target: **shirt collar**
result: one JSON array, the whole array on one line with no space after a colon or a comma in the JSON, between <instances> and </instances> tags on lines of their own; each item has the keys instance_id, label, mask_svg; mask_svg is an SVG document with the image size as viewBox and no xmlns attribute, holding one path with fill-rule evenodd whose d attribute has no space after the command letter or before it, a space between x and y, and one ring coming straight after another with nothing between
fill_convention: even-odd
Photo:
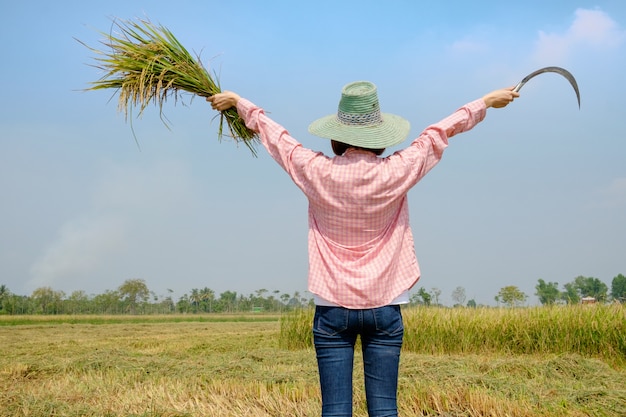
<instances>
[{"instance_id":1,"label":"shirt collar","mask_svg":"<svg viewBox=\"0 0 626 417\"><path fill-rule=\"evenodd\" d=\"M344 154L344 156L353 155L370 155L373 157L378 157L373 152L361 149L353 148L348 148Z\"/></svg>"}]
</instances>

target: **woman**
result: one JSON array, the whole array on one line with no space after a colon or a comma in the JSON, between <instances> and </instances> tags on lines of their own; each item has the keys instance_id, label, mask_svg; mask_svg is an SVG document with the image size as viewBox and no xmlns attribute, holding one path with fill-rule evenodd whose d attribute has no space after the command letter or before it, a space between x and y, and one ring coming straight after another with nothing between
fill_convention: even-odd
<instances>
[{"instance_id":1,"label":"woman","mask_svg":"<svg viewBox=\"0 0 626 417\"><path fill-rule=\"evenodd\" d=\"M330 140L335 158L307 149L289 135L286 129L265 115L263 109L233 92L223 92L207 99L214 109L221 111L234 107L250 129L259 133L262 144L304 193L309 201L309 265L308 288L315 298L316 307L313 330L321 387L323 416L352 416L352 379L354 348L357 336L361 336L367 405L369 416L397 416L398 367L403 334L403 326L400 305L409 302L408 292L420 277L408 215L407 193L441 158L451 136L471 129L485 117L487 107L503 108L520 95L509 88L494 91L464 106L448 117L426 129L406 148L386 157L378 157L385 149L403 142L409 132L409 123L401 117L381 112L375 86L371 82L360 81L346 85L343 89L337 113L315 121L308 127L311 133Z\"/></svg>"}]
</instances>

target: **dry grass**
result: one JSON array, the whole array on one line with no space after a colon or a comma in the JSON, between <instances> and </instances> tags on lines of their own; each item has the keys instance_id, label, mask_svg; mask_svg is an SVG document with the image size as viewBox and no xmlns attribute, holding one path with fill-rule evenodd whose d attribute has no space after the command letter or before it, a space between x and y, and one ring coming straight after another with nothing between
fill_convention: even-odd
<instances>
[{"instance_id":1,"label":"dry grass","mask_svg":"<svg viewBox=\"0 0 626 417\"><path fill-rule=\"evenodd\" d=\"M41 322L25 325L0 326L0 416L12 416L320 416L320 407L315 355L311 349L286 350L278 347L279 322L159 322L152 318L144 322L131 321L106 324ZM601 416L614 417L626 415L626 369L609 365L601 360L572 355L523 355L477 354L433 355L404 352L402 357L399 402L402 416L481 416ZM366 416L361 372L355 372L355 416ZM361 367L361 358L357 356L357 367Z\"/></svg>"},{"instance_id":2,"label":"dry grass","mask_svg":"<svg viewBox=\"0 0 626 417\"><path fill-rule=\"evenodd\" d=\"M26 415L47 416L56 413L61 415L118 416L136 415L155 416L192 415L217 416L241 416L290 415L283 408L293 409L301 398L306 398L305 404L316 406L315 367L307 352L293 353L278 351L275 346L278 322L234 322L212 323L185 322L181 323L138 323L103 325L78 324L13 326L0 328L0 340L6 353L0 360L0 415Z\"/></svg>"}]
</instances>

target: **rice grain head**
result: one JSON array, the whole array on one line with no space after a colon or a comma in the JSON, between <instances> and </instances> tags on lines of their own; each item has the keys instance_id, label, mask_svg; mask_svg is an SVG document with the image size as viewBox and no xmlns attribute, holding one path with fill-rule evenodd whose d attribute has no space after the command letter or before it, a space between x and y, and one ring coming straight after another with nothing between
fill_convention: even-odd
<instances>
[{"instance_id":1,"label":"rice grain head","mask_svg":"<svg viewBox=\"0 0 626 417\"><path fill-rule=\"evenodd\" d=\"M163 26L154 24L148 20L141 19L133 21L115 19L114 28L110 33L101 32L105 39L101 42L105 50L99 50L78 41L96 54L94 67L104 71L104 75L98 80L90 83L88 90L114 89L119 93L118 102L118 111L123 112L128 122L134 107L139 110L137 116L141 116L147 107L152 104L158 106L161 120L169 128L163 113L163 106L170 97L176 102L181 98L183 93L189 93L194 96L209 97L221 91L217 76L210 74L202 64L199 56L193 57L169 30ZM218 130L218 137L220 141L224 134L224 120L228 130L228 135L238 142L243 142L256 157L257 133L246 127L234 107L221 112Z\"/></svg>"}]
</instances>

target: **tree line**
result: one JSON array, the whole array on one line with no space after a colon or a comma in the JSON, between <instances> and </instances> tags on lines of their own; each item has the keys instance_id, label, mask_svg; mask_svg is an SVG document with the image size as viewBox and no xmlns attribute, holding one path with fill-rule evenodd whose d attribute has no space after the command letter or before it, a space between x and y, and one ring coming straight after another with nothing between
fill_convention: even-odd
<instances>
[{"instance_id":1,"label":"tree line","mask_svg":"<svg viewBox=\"0 0 626 417\"><path fill-rule=\"evenodd\" d=\"M617 302L622 303L626 302L626 276L619 274L612 279L610 291L608 286L598 278L592 277L579 276L564 285L561 291L557 282L547 282L540 278L535 286L535 294L542 305L568 304L578 304L585 300L598 303ZM520 306L526 303L528 296L516 286L510 286L502 287L494 298L498 304L510 307ZM438 288L433 288L429 291L421 287L410 296L411 304L424 305L441 305L439 301L442 292ZM466 302L466 289L460 286L453 290L451 296L455 306L477 307L477 302L472 299Z\"/></svg>"},{"instance_id":2,"label":"tree line","mask_svg":"<svg viewBox=\"0 0 626 417\"><path fill-rule=\"evenodd\" d=\"M150 290L144 279L128 279L115 290L106 290L103 294L89 295L80 289L68 295L62 291L55 290L50 287L36 288L30 296L16 295L11 293L6 285L0 285L0 314L158 314L187 313L229 313L252 312L280 312L309 305L310 301L298 292L288 294L260 289L247 296L231 291L226 291L216 296L215 291L207 287L194 289L174 301L173 290L167 289L167 295L159 296Z\"/></svg>"},{"instance_id":3,"label":"tree line","mask_svg":"<svg viewBox=\"0 0 626 417\"><path fill-rule=\"evenodd\" d=\"M50 287L36 288L30 296L12 294L6 285L0 285L0 314L140 314L209 313L276 312L282 312L313 305L313 298L302 296L298 291L288 294L275 290L260 289L246 296L233 291L225 291L218 295L210 288L195 288L175 301L172 296L173 291L168 289L166 296L158 296L149 289L145 281L141 279L128 279L115 290L108 290L98 295L89 295L80 289L68 295ZM542 305L565 304L578 304L585 298L599 303L626 302L626 276L619 274L613 278L610 288L598 278L579 276L559 289L558 283L539 279L535 287L535 294ZM529 296L515 286L504 286L494 298L498 305L512 307L524 305ZM410 305L440 306L441 289L433 288L429 291L422 287L411 292ZM455 306L477 307L477 303L472 299L466 302L466 290L462 287L458 287L450 294Z\"/></svg>"}]
</instances>

